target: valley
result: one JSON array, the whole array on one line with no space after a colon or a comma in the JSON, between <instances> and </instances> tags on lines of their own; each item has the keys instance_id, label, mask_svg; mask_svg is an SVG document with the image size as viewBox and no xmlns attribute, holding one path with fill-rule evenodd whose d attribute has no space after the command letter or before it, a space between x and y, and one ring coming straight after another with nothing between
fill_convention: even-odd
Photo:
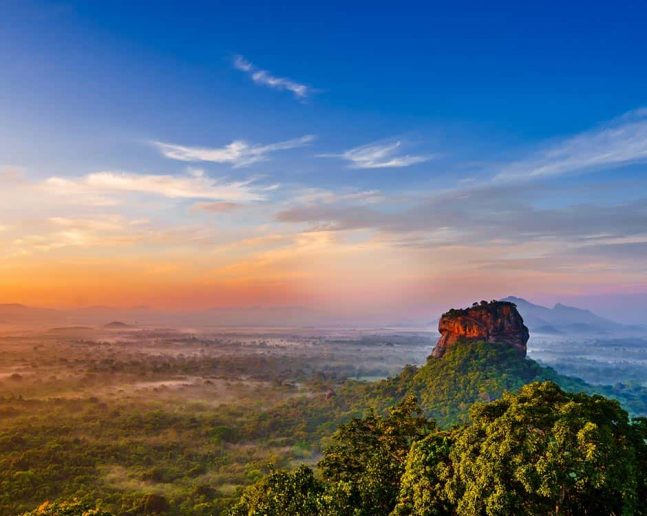
<instances>
[{"instance_id":1,"label":"valley","mask_svg":"<svg viewBox=\"0 0 647 516\"><path fill-rule=\"evenodd\" d=\"M320 451L319 437L331 432L332 426L321 425L332 415L346 411L344 406L330 410L335 388L349 378L366 381L393 375L407 363L422 363L434 341L424 333L384 334L353 331L253 331L237 329L217 332L158 329L58 327L55 331L10 333L0 336L0 514L14 514L29 510L45 500L75 496L103 501L118 514L141 514L149 495L158 495L172 514L218 514L236 498L237 489L259 478L271 464L281 467L314 459Z\"/></svg>"},{"instance_id":2,"label":"valley","mask_svg":"<svg viewBox=\"0 0 647 516\"><path fill-rule=\"evenodd\" d=\"M339 423L364 414L369 406L382 411L402 398L407 390L415 391L430 414L444 426L463 419L471 400L494 399L505 389L514 389L534 377L555 377L530 361L478 352L425 363L438 337L433 331L282 329L155 329L113 324L106 327L58 327L47 331L6 331L0 338L0 412L3 424L0 434L0 514L11 514L32 509L44 500L77 498L99 501L116 514L145 514L152 495L165 514L219 514L236 501L242 488L259 479L273 467L286 468L317 462L330 435ZM609 383L615 369L619 378L627 364L612 361L619 349L599 343L597 355L589 342L537 335L528 341L529 356L556 367L558 372L578 373L591 383ZM644 347L631 345L636 379L645 378ZM456 370L473 383L456 384ZM640 390L633 408L647 401ZM592 362L607 372L582 367ZM512 382L497 381L514 371ZM580 390L585 384L574 382L573 387ZM623 392L609 388L612 396Z\"/></svg>"}]
</instances>

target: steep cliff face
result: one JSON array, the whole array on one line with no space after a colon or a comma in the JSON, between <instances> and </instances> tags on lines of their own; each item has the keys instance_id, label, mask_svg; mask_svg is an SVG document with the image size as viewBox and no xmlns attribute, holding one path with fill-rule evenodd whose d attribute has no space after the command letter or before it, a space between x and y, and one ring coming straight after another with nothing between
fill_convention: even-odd
<instances>
[{"instance_id":1,"label":"steep cliff face","mask_svg":"<svg viewBox=\"0 0 647 516\"><path fill-rule=\"evenodd\" d=\"M482 302L469 308L460 310L453 309L443 315L439 322L439 331L441 335L431 355L438 358L443 356L447 349L460 340L484 341L490 343L505 343L517 350L522 356L526 355L529 332L514 304L510 302L495 301L489 302Z\"/></svg>"}]
</instances>

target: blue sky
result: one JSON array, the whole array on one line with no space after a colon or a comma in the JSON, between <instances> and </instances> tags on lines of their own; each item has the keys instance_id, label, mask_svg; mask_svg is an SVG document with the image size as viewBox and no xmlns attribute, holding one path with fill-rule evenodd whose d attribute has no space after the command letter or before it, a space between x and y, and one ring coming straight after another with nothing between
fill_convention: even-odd
<instances>
[{"instance_id":1,"label":"blue sky","mask_svg":"<svg viewBox=\"0 0 647 516\"><path fill-rule=\"evenodd\" d=\"M152 302L140 293L154 285L160 295L186 289L170 306L264 304L334 305L334 292L320 286L329 280L310 266L313 253L326 257L316 266L334 271L361 312L378 318L402 305L402 317L414 316L415 308L514 294L544 301L610 299L595 306L613 315L614 300L630 298L645 309L647 232L645 161L647 157L647 40L644 36L647 8L639 2L602 3L350 2L95 2L7 0L0 5L0 159L7 200L0 212L6 260L5 276L44 278L61 261L94 273L122 276L109 266L116 258L141 263L161 261L183 279L180 286L163 274L129 293L128 302ZM51 304L62 284L79 293L63 304L102 301L84 290L82 280L25 291L23 300ZM378 285L393 303L372 304ZM220 297L222 274L237 284ZM189 258L198 254L214 255L214 265ZM368 256L385 265L363 271ZM56 270L65 278L72 273L62 266ZM343 279L359 277L357 285Z\"/></svg>"}]
</instances>

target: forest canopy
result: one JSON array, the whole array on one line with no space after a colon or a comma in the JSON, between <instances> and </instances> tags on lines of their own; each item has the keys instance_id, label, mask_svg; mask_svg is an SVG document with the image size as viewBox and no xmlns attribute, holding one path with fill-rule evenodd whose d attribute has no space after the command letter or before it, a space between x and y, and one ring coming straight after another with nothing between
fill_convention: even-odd
<instances>
[{"instance_id":1,"label":"forest canopy","mask_svg":"<svg viewBox=\"0 0 647 516\"><path fill-rule=\"evenodd\" d=\"M586 496L615 514L619 510L640 513L635 501L643 496L644 452L636 435L642 420L628 417L646 413L645 387L595 386L560 374L497 343L457 342L440 358L430 357L423 366L398 366L399 374L379 381L365 381L368 371L349 379L345 370L361 353L363 365L383 363L385 355L403 361L403 349L426 350L426 341L415 341L410 349L377 340L358 343L333 342L293 348L270 347L264 339L240 349L235 341L208 343L195 338L182 341L182 350L193 349L195 354L171 354L178 347L174 333L144 349L81 341L63 347L36 347L27 355L21 342L15 343L32 366L21 380L5 379L9 395L0 399L0 412L4 425L0 432L0 514L91 514L91 510L131 516L145 514L278 514L406 514L538 512L577 512L573 505ZM559 392L551 398L539 391L508 407L510 392L520 397L526 384L548 381ZM598 400L596 413L583 400ZM625 434L635 440L616 441L610 438ZM511 468L515 461L536 466ZM490 417L497 406L503 419ZM495 441L499 435L518 441ZM618 477L625 483L610 488ZM568 447L579 446L577 456ZM233 353L219 356L223 348Z\"/></svg>"},{"instance_id":2,"label":"forest canopy","mask_svg":"<svg viewBox=\"0 0 647 516\"><path fill-rule=\"evenodd\" d=\"M641 418L631 421L618 402L600 396L565 392L555 382L533 382L514 394L506 393L500 400L475 404L470 411L470 423L444 431L438 430L432 422L421 416L421 411L413 398L407 398L384 416L370 415L342 425L333 436L316 470L303 466L292 472L276 471L246 490L230 514L297 514L348 515L395 514L399 515L472 514L502 515L513 514L643 514L640 501L647 499L647 420Z\"/></svg>"}]
</instances>

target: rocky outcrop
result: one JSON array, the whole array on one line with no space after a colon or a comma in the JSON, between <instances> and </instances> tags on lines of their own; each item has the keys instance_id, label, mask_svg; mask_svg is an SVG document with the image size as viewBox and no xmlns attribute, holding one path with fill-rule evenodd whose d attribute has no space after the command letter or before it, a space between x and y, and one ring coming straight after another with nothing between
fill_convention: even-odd
<instances>
[{"instance_id":1,"label":"rocky outcrop","mask_svg":"<svg viewBox=\"0 0 647 516\"><path fill-rule=\"evenodd\" d=\"M475 341L483 341L489 343L503 343L509 345L525 357L527 349L526 345L529 338L529 332L514 303L499 301L481 301L466 309L453 309L442 315L440 319L438 328L441 335L432 353L433 357L442 357L448 349L460 340Z\"/></svg>"}]
</instances>

